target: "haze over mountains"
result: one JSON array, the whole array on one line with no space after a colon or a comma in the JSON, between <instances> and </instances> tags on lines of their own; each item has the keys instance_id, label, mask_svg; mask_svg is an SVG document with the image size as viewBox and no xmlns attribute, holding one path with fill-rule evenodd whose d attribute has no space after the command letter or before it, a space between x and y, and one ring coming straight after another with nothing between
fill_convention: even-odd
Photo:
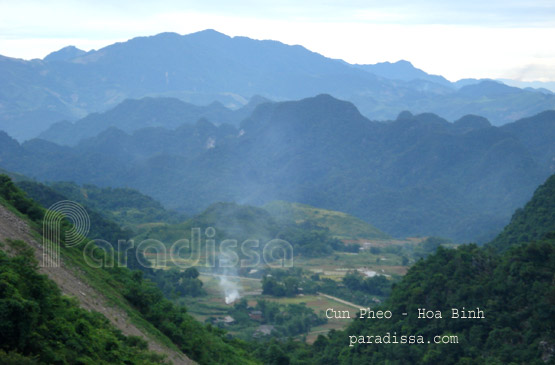
<instances>
[{"instance_id":1,"label":"haze over mountains","mask_svg":"<svg viewBox=\"0 0 555 365\"><path fill-rule=\"evenodd\" d=\"M73 123L66 121L55 123L47 130L40 134L39 138L47 140L63 145L75 145L83 139L97 136L98 134L111 127L115 127L129 133L148 127L162 127L168 129L174 129L184 124L193 124L203 118L219 124L227 124L238 126L241 121L249 116L257 105L269 101L261 97L254 97L242 108L234 110L228 109L218 102L214 102L206 106L199 106L187 103L175 98L152 98L148 97L140 100L129 99L104 113L93 113Z\"/></svg>"},{"instance_id":2,"label":"haze over mountains","mask_svg":"<svg viewBox=\"0 0 555 365\"><path fill-rule=\"evenodd\" d=\"M555 97L546 84L514 84L524 89L487 79L452 81L417 69L408 61L361 66L327 58L298 46L229 36L209 30L183 36L172 33L136 38L89 53L69 46L38 60L26 61L0 57L0 364L47 363L190 363L189 358L200 364L357 364L361 363L444 364L552 363L555 358L555 279ZM72 219L68 202L82 205L88 216L88 237L75 234L86 215ZM387 321L366 320L354 312L370 305L373 313L391 311ZM458 307L462 313L486 312L485 316L446 317ZM435 313L435 319L421 321L421 307ZM63 208L52 214L44 208L63 202Z\"/></svg>"},{"instance_id":3,"label":"haze over mountains","mask_svg":"<svg viewBox=\"0 0 555 365\"><path fill-rule=\"evenodd\" d=\"M52 53L43 60L24 61L0 56L0 128L19 140L25 140L35 137L55 122L82 118L92 112L106 111L128 98L141 98L147 96L172 96L191 103L206 105L218 100L227 107L236 108L243 106L255 95L277 101L303 98L325 93L353 102L362 114L373 120L394 119L402 110L410 110L414 113L433 112L451 121L470 113L486 117L496 126L555 108L555 95L539 90L514 88L489 80L463 80L458 83L451 83L439 76L429 75L415 68L408 62L372 65L351 65L343 61L330 59L309 51L301 46L290 46L274 41L260 41L242 37L230 37L212 30L182 36L171 32L149 37L141 37L108 46L97 51L85 52L71 47Z\"/></svg>"},{"instance_id":4,"label":"haze over mountains","mask_svg":"<svg viewBox=\"0 0 555 365\"><path fill-rule=\"evenodd\" d=\"M403 111L396 120L385 123L372 121L364 117L353 104L324 95L296 101L259 104L238 127L227 124L216 125L203 117L195 123L185 119L175 130L158 126L143 128L128 133L121 130L131 125L150 126L151 114L131 112L149 107L168 115L190 106L177 100L164 98L129 101L109 112L83 119L81 123L112 119L116 125L71 147L37 139L20 144L4 133L0 134L0 166L43 180L57 181L64 180L108 186L130 186L152 196L170 208L196 214L212 203L222 201L261 205L274 200L298 202L352 214L395 236L435 234L461 240L487 241L507 223L513 211L530 197L535 188L554 171L555 111L549 111L499 127L492 126L486 118L468 115L452 124L431 113L415 115ZM168 118L172 128L180 120Z\"/></svg>"}]
</instances>

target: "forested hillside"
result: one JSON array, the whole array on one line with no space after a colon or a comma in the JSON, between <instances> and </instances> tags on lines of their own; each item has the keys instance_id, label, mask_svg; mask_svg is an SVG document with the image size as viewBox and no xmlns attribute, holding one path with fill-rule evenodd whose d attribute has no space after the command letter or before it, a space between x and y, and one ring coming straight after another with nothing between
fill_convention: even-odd
<instances>
[{"instance_id":1,"label":"forested hillside","mask_svg":"<svg viewBox=\"0 0 555 365\"><path fill-rule=\"evenodd\" d=\"M269 101L261 97L254 96L248 104L237 110L228 109L218 102L205 106L199 106L187 103L175 98L155 98L149 97L138 100L126 100L104 113L93 113L73 123L66 121L55 123L48 129L40 134L39 138L54 142L61 145L75 145L83 139L94 137L110 127L114 127L129 133L145 128L156 128L175 129L184 124L194 124L200 119L206 119L218 125L223 124L228 124L236 126L253 111L258 104Z\"/></svg>"},{"instance_id":2,"label":"forested hillside","mask_svg":"<svg viewBox=\"0 0 555 365\"><path fill-rule=\"evenodd\" d=\"M381 1L199 1L125 2L56 0L51 2L0 1L0 354L0 365L151 365L363 365L555 365L555 46L555 0L385 2Z\"/></svg>"},{"instance_id":3,"label":"forested hillside","mask_svg":"<svg viewBox=\"0 0 555 365\"><path fill-rule=\"evenodd\" d=\"M320 208L345 212L365 221L396 237L435 235L465 241L487 242L493 238L509 220L513 211L526 202L536 188L552 171L555 112L549 111L500 127L493 127L485 118L468 115L452 124L434 114L401 113L396 120L385 123L371 121L361 115L353 104L324 95L297 101L259 104L239 128L224 124L217 126L203 118L194 124L186 123L174 130L162 128L144 128L128 134L119 129L111 128L72 147L62 146L38 139L19 144L4 134L0 134L0 166L41 180L74 181L80 184L134 188L158 200L167 207L192 215L201 212L213 203L225 201L261 205L277 200L302 203Z\"/></svg>"},{"instance_id":4,"label":"forested hillside","mask_svg":"<svg viewBox=\"0 0 555 365\"><path fill-rule=\"evenodd\" d=\"M37 262L26 243L19 241L2 243L0 250L0 349L0 364L51 364L55 363L106 364L122 363L133 364L154 364L165 363L163 357L147 350L147 343L140 337L125 336L111 324L102 314L88 311L79 307L77 300L63 296L55 283L37 272ZM9 257L4 251L9 244L15 246L22 251L14 257Z\"/></svg>"},{"instance_id":5,"label":"forested hillside","mask_svg":"<svg viewBox=\"0 0 555 365\"><path fill-rule=\"evenodd\" d=\"M555 232L551 231L536 241L519 243L510 241L511 236L502 234L495 240L504 246L506 252L499 254L487 248L480 248L475 245L463 245L455 249L438 248L437 252L414 265L402 280L393 287L391 295L380 307L374 306L373 310L391 310L392 319L356 319L346 330L332 332L327 336L320 336L311 348L292 343L284 344L280 347L292 363L353 364L357 363L468 364L516 363L539 364L554 362L555 334L555 280ZM555 205L551 203L555 180L553 175L541 186L525 209L527 222L539 222L554 213ZM469 310L483 309L484 319L452 318L452 308L463 309ZM530 232L530 227L512 222L506 230L518 235ZM457 343L433 343L433 337L438 336L457 336ZM367 336L386 336L388 333L391 343L376 343L375 337L368 342ZM434 311L433 318L418 318L418 308ZM442 318L435 318L435 311L440 311ZM407 336L403 345L400 336ZM393 336L397 338L398 344L394 344ZM414 336L412 345L409 336ZM422 344L417 342L422 335ZM548 225L543 231L550 230ZM502 241L506 237L509 241Z\"/></svg>"},{"instance_id":6,"label":"forested hillside","mask_svg":"<svg viewBox=\"0 0 555 365\"><path fill-rule=\"evenodd\" d=\"M538 187L531 200L522 208L517 209L510 222L496 238L487 245L501 251L505 251L510 247L519 243L554 238L555 226L555 175L552 175L545 183Z\"/></svg>"},{"instance_id":7,"label":"forested hillside","mask_svg":"<svg viewBox=\"0 0 555 365\"><path fill-rule=\"evenodd\" d=\"M90 314L78 309L75 301L61 298L53 283L36 274L33 260L28 257L9 259L2 253L2 270L6 270L4 290L1 300L5 309L1 314L7 320L1 323L6 326L1 347L7 354L0 355L17 362L26 357L39 356L39 361L49 363L59 361L73 363L80 361L84 363L120 362L128 358L131 363L148 363L148 357L138 356L145 351L145 343L137 339L127 339L107 324L106 319L99 314ZM84 250L85 240L77 246L67 247L62 243L62 258L65 266L77 271L81 280L102 293L112 305L124 310L132 319L133 324L139 326L168 346L177 348L199 363L252 363L256 362L248 353L248 345L239 341L227 339L222 331L197 323L187 312L185 308L177 306L165 298L161 290L140 271L133 271L120 265L107 264L112 260L109 254ZM0 178L0 202L20 214L36 231L35 236L41 232L44 209L30 199L3 174ZM24 252L33 252L34 247L25 242L18 242L15 246ZM105 266L96 268L89 263L101 259ZM63 223L61 237L65 237L65 232L71 227L69 223ZM36 285L29 287L28 279L37 279ZM96 349L103 343L107 344L102 350ZM61 321L68 315L70 322ZM13 320L26 317L22 322ZM45 348L37 348L42 342ZM159 358L152 355L153 362ZM89 343L84 343L88 339L94 339ZM47 308L47 312L38 309L43 308Z\"/></svg>"}]
</instances>

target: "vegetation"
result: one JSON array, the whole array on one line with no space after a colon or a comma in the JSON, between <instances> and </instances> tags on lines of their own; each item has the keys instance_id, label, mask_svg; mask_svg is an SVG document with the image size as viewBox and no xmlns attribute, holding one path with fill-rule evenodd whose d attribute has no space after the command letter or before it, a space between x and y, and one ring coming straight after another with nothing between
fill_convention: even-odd
<instances>
[{"instance_id":1,"label":"vegetation","mask_svg":"<svg viewBox=\"0 0 555 365\"><path fill-rule=\"evenodd\" d=\"M350 271L339 281L321 277L321 275L304 271L299 268L291 268L287 270L277 269L268 269L264 271L262 283L262 294L278 297L291 297L301 294L314 294L320 292L361 305L368 305L380 303L383 298L389 295L393 281L382 275L377 274L372 277L364 277L359 271Z\"/></svg>"},{"instance_id":2,"label":"vegetation","mask_svg":"<svg viewBox=\"0 0 555 365\"><path fill-rule=\"evenodd\" d=\"M188 315L185 307L178 307L164 297L161 291L152 283L144 279L142 273L138 271L132 272L123 270L117 276L117 280L122 283L125 288L124 296L144 317L178 346L180 350L199 363L211 363L230 364L254 362L249 356L247 350L247 344L235 339L226 339L225 332L211 326L204 326Z\"/></svg>"},{"instance_id":3,"label":"vegetation","mask_svg":"<svg viewBox=\"0 0 555 365\"><path fill-rule=\"evenodd\" d=\"M288 304L281 304L276 302L258 299L254 307L249 307L246 299L241 299L234 304L227 312L228 317L231 321L227 323L219 318L209 317L206 321L237 334L237 337L247 340L256 340L263 343L272 338L284 339L301 335L306 335L314 327L326 323L327 319L322 315L315 314L313 309L307 307L305 303L298 304L294 303Z\"/></svg>"},{"instance_id":4,"label":"vegetation","mask_svg":"<svg viewBox=\"0 0 555 365\"><path fill-rule=\"evenodd\" d=\"M62 244L62 254L68 263L76 266L86 275L85 279L117 304L134 316L131 308L141 314L139 317L133 317L156 336L161 336L167 340L171 346L176 346L191 358L200 363L224 363L228 364L243 363L252 363L256 361L247 353L247 344L226 337L224 332L211 326L205 326L196 321L189 315L184 307L178 307L166 298L157 285L145 278L143 271L134 271L118 265L107 265L100 268L93 268L86 264L83 257L83 243L77 246L67 247ZM5 176L0 176L2 183L0 187L0 197L4 204L8 204L22 214L29 212L38 212L34 217L33 222L40 223L45 211L35 202L31 200ZM94 253L94 260L100 260L105 263L110 262L111 256L109 251L98 251ZM188 279L193 281L198 280L198 271L190 270L177 276L178 280ZM10 352L19 350L10 345L3 348L10 357ZM69 223L65 222L62 226L62 240L65 236L64 231L70 228ZM173 289L179 290L179 286ZM134 257L130 254L128 258Z\"/></svg>"},{"instance_id":5,"label":"vegetation","mask_svg":"<svg viewBox=\"0 0 555 365\"><path fill-rule=\"evenodd\" d=\"M12 206L21 213L28 216L32 220L36 222L41 220L44 214L42 209L30 199L19 189L15 185L7 175L0 175L0 198L4 203Z\"/></svg>"},{"instance_id":6,"label":"vegetation","mask_svg":"<svg viewBox=\"0 0 555 365\"><path fill-rule=\"evenodd\" d=\"M292 222L300 223L309 222L314 225L326 228L333 237L343 239L355 239L359 238L368 239L386 239L391 238L387 234L374 227L368 223L345 213L318 208L304 204L281 201L275 201L264 205L264 209L268 211L278 222Z\"/></svg>"},{"instance_id":7,"label":"vegetation","mask_svg":"<svg viewBox=\"0 0 555 365\"><path fill-rule=\"evenodd\" d=\"M133 189L127 188L103 188L88 184L82 186L69 182L57 182L46 185L27 180L17 182L18 187L25 191L29 196L47 207L56 202L62 197L79 203L93 211L101 214L105 219L116 223L127 231L136 231L141 224L155 222L178 223L186 218L181 214L165 210L159 202ZM95 221L96 225L91 223L93 229L102 225ZM110 231L118 232L118 227L110 227Z\"/></svg>"},{"instance_id":8,"label":"vegetation","mask_svg":"<svg viewBox=\"0 0 555 365\"><path fill-rule=\"evenodd\" d=\"M531 200L522 208L516 210L510 222L496 238L487 245L499 251L503 251L516 244L533 240L540 240L546 238L555 231L555 211L553 208L555 205L555 175L552 175L544 184L538 187Z\"/></svg>"},{"instance_id":9,"label":"vegetation","mask_svg":"<svg viewBox=\"0 0 555 365\"><path fill-rule=\"evenodd\" d=\"M437 253L414 265L400 283L396 285L390 298L378 309L389 310L394 313L393 320L384 321L363 319L357 320L344 331L331 333L327 338L321 338L318 342L326 345L324 351L316 351L317 345L311 349L316 363L382 363L386 362L434 364L439 362L445 364L468 363L538 363L549 354L549 349L553 347L554 330L552 318L555 314L552 298L553 288L553 268L555 264L555 242L551 240L515 247L502 257L495 256L474 245L464 245L455 250L439 248ZM404 335L422 335L428 340L437 335L457 335L459 343L444 345L433 344L409 345L358 344L353 348L349 347L349 336L384 335L389 332ZM464 320L451 319L451 308L461 308L463 305L466 309L480 307L485 311L486 319ZM417 320L418 307L442 311L443 319ZM409 312L408 318L399 314Z\"/></svg>"},{"instance_id":10,"label":"vegetation","mask_svg":"<svg viewBox=\"0 0 555 365\"><path fill-rule=\"evenodd\" d=\"M320 336L311 347L289 342L274 343L271 353L267 348L258 350L267 360L276 354L280 354L280 361L303 364L310 363L346 364L363 363L474 364L520 363L541 364L554 362L555 313L553 269L555 265L555 231L543 235L543 239L525 243L501 242L506 249L500 254L488 248L480 248L474 244L460 246L456 249L437 248L437 252L414 264L402 279L392 287L391 296L380 306L371 308L375 310L390 310L394 316L388 320L355 319L344 331L332 331L326 336ZM555 184L552 176L535 194L531 203L524 210L528 222L536 222L554 213L555 205L546 203L552 198L545 192L551 192ZM425 342L417 345L405 344L360 344L357 336L379 335L383 336L387 334L423 336ZM484 311L485 319L451 319L451 308L468 309L480 308ZM441 311L442 319L418 319L418 308ZM442 344L427 343L436 335L458 336L458 343ZM527 230L527 226L519 224L520 220L512 220L518 224L515 228L509 225L505 231L521 234L516 228ZM349 336L356 336L354 345Z\"/></svg>"},{"instance_id":11,"label":"vegetation","mask_svg":"<svg viewBox=\"0 0 555 365\"><path fill-rule=\"evenodd\" d=\"M149 230L137 236L134 240L139 241L153 239L160 241L169 247L175 242L183 238L192 239L193 229L199 229L202 236L200 241L201 247L194 247L190 250L200 250L204 253L206 235L213 227L214 231L213 238L218 245L225 240L237 240L237 245L235 251L240 258L244 258L245 254L240 249L243 242L250 240L258 240L258 247L251 248L262 257L264 245L275 238L286 241L292 245L293 255L305 257L320 257L328 255L335 251L358 252L360 248L358 244L346 245L332 235L327 227L320 226L309 220L297 223L292 220L277 220L274 216L264 209L246 205L240 205L233 203L217 203L212 205L200 214L180 224L152 226ZM285 258L290 258L291 254L286 251ZM208 259L204 255L202 259Z\"/></svg>"},{"instance_id":12,"label":"vegetation","mask_svg":"<svg viewBox=\"0 0 555 365\"><path fill-rule=\"evenodd\" d=\"M555 122L553 93L513 88L491 80L451 82L415 69L408 63L352 66L297 48L206 31L184 36L169 33L135 39L86 53L72 47L50 55L40 62L0 57L1 128L26 142L20 143L0 130L0 164L16 172L17 185L0 168L0 203L30 225L22 230L39 240L46 207L65 198L82 203L91 218L91 232L76 246L61 245L65 276L84 282L105 303L124 313L125 321L170 350L179 350L200 364L348 364L371 363L398 364L555 364L555 175L548 178L524 207L511 214L553 170ZM150 351L144 339L122 334L119 321L79 307L80 298L67 298L39 269L60 280L49 268L38 269L32 248L21 240L0 241L0 364L159 364L167 359ZM276 239L291 243L291 249L272 257L264 268L241 268L232 282L222 277L226 269L160 267L158 255L132 245L132 240L158 240L167 245L191 237L193 229L200 229L202 246L172 251L180 262L192 262L186 255L200 252L201 265L226 261L223 253L210 258L209 240L259 241L255 254L262 257L264 243ZM385 319L359 318L339 324L322 313L335 304L348 314L358 307L394 313ZM231 110L217 102L201 107L166 97L171 95L203 103L217 99L235 107L257 92L281 100L311 97L296 101L273 102L255 96L247 106ZM369 336L418 336L420 344L370 344ZM385 123L369 120L362 114L391 119L402 109L437 112L451 121L468 112L485 116L467 115L452 123L432 113L414 114L406 111ZM223 304L221 285L251 282L233 290L234 305ZM483 311L484 318L451 318L452 308ZM295 256L295 268L269 269L270 264ZM64 219L60 228L62 244L72 226ZM457 341L450 344L430 343L437 334ZM57 179L76 182L39 183L23 178L20 172L45 182ZM435 319L418 319L421 307L434 312ZM88 239L101 239L113 245L97 242L92 251L84 249ZM101 110L75 122L52 122ZM502 232L485 247L455 242L488 242L505 226ZM397 237L419 237L394 242L382 229ZM320 93L324 90L359 105ZM196 318L184 303L194 303ZM239 259L253 257L237 249ZM126 97L150 97L122 102ZM32 139L40 129L43 139ZM2 228L13 222L3 219Z\"/></svg>"},{"instance_id":13,"label":"vegetation","mask_svg":"<svg viewBox=\"0 0 555 365\"><path fill-rule=\"evenodd\" d=\"M133 235L132 231L128 229L122 229L120 225L106 218L105 215L92 208L85 202L84 207L88 214L90 221L90 231L87 238L94 239L101 239L109 242L115 246L119 240L129 240ZM58 202L71 199L69 197L44 184L27 180L16 182L17 187L23 191L25 195L47 208ZM33 218L37 222L43 216ZM23 210L22 213L26 214ZM81 202L79 199L77 202Z\"/></svg>"},{"instance_id":14,"label":"vegetation","mask_svg":"<svg viewBox=\"0 0 555 365\"><path fill-rule=\"evenodd\" d=\"M80 308L76 300L62 296L58 287L44 275L40 275L32 252L24 242L13 242L16 247L26 247L16 257L9 258L4 251L0 250L0 363L5 364L111 364L115 363L138 364L147 364L162 363L163 359L160 355L147 351L147 343L139 337L125 336L111 325L103 315Z\"/></svg>"},{"instance_id":15,"label":"vegetation","mask_svg":"<svg viewBox=\"0 0 555 365\"><path fill-rule=\"evenodd\" d=\"M76 185L71 183L56 183L50 186L30 181L20 181L17 185L29 196L44 206L50 206L56 202L71 199L60 192L66 191L70 193L71 198L83 203L91 221L91 230L88 235L88 239L101 239L108 242L115 248L119 240L127 241L133 237L134 233L128 229L123 229L116 223L110 219L114 210L125 209L139 210L144 208L148 212L150 208L162 215L150 216L144 213L136 223L143 223L142 219L159 218L169 215L157 202L131 189L102 189L92 186L88 186L81 189ZM148 266L148 261L144 258L143 253L133 249L128 251L126 257L119 257L119 262L125 262L128 267L143 271L144 276L156 283L168 299L177 296L197 296L203 294L202 283L198 278L198 270L191 268L182 274L175 269L167 272L162 270L153 270ZM128 196L135 197L126 202ZM12 190L16 190L12 182ZM123 254L118 252L118 256Z\"/></svg>"},{"instance_id":16,"label":"vegetation","mask_svg":"<svg viewBox=\"0 0 555 365\"><path fill-rule=\"evenodd\" d=\"M414 254L436 250L433 254L416 262L402 279L392 285L383 276L363 277L359 272L349 271L339 283L293 267L287 270L269 269L263 272L262 288L265 294L284 297L320 291L360 300L390 293L381 306L372 301L372 310L390 310L394 315L388 320L355 319L346 329L322 335L311 346L290 340L248 343L233 337L213 325L203 325L193 319L184 307L179 307L167 299L155 283L145 278L146 271L132 271L125 268L104 268L98 273L108 279L104 284L120 291L127 302L147 321L193 359L203 363L244 363L261 361L267 363L320 363L341 364L364 363L481 364L500 363L541 363L553 361L555 329L551 319L555 317L553 268L555 264L555 233L545 220L553 215L552 193L555 183L553 176L538 189L529 204L515 216L502 234L487 247L481 248L474 244L461 245L452 250L445 247L447 240L432 237L415 246ZM271 325L280 336L297 336L322 323L323 318L303 305L281 305L261 300L251 309L245 301L240 301L226 312L234 318L237 329L257 323ZM15 265L3 254L0 277L9 309L10 301L19 297L13 288L17 288L22 299L16 307L34 313L32 307L25 307L32 297L29 285L38 281L35 277L27 277L29 264L20 264L25 258L17 257ZM43 211L7 178L1 177L0 195L4 203L40 222ZM11 361L33 361L42 356L76 356L69 350L58 354L59 347L50 353L29 350L17 340L21 335L11 336L2 345L0 355ZM359 336L388 334L422 336L424 343L416 345L359 343ZM105 347L102 356L133 356L129 350L139 345L113 333L111 338L119 345ZM41 326L21 325L41 318L33 315L25 321L11 322L5 319L7 333L22 329L23 338L35 335L28 331ZM173 287L169 282L179 283L186 279L198 280L198 271L192 269L182 273L171 271L164 273L168 289ZM451 319L451 308L468 309L481 308L486 316L482 319ZM418 308L440 311L442 319L418 319ZM427 343L436 335L456 336L458 343L444 344ZM271 216L257 210L259 221L268 223L267 228L273 228ZM228 223L239 217L248 224L248 215L229 214ZM70 248L64 248L67 259L77 260ZM6 308L0 312L8 318L19 318ZM530 242L514 243L513 238L537 238ZM79 356L94 356L86 348ZM89 319L100 330L110 330ZM229 206L225 213L236 212L236 207ZM255 208L243 207L238 210L245 212ZM182 294L168 291L169 297ZM92 337L101 334L89 332ZM154 356L151 361L161 360Z\"/></svg>"},{"instance_id":17,"label":"vegetation","mask_svg":"<svg viewBox=\"0 0 555 365\"><path fill-rule=\"evenodd\" d=\"M167 207L192 215L198 214L215 202L232 201L253 205L261 205L276 200L294 201L326 209L348 213L396 237L437 235L461 242L488 242L503 228L516 208L524 204L534 190L551 173L554 110L499 127L483 124L483 118L471 115L454 124L431 113L416 115L403 113L395 120L388 123L373 122L362 116L353 105L325 94L297 101L260 104L238 128L203 121L177 129L147 128L130 135L112 128L73 147L62 147L43 140L34 140L21 144L0 133L0 157L4 168L28 174L42 180L61 180L105 186L132 187L155 198ZM337 235L332 221L329 227L333 237ZM353 229L360 229L360 225L352 224Z\"/></svg>"}]
</instances>

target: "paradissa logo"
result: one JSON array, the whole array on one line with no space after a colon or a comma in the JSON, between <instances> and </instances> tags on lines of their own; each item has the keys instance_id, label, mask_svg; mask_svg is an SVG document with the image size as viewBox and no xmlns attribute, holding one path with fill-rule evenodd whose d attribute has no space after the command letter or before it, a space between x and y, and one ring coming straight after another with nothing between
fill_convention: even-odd
<instances>
[{"instance_id":1,"label":"paradissa logo","mask_svg":"<svg viewBox=\"0 0 555 365\"><path fill-rule=\"evenodd\" d=\"M48 209L43 222L43 245L44 249L42 267L60 267L60 246L62 242L62 223L65 218L72 224L65 232L64 244L68 247L74 246L86 241L83 251L83 256L87 264L93 267L127 267L129 254L135 253L134 262L145 267L150 267L153 260L156 267L165 267L169 264L183 269L195 266L229 268L234 267L253 268L258 266L262 263L271 267L293 267L293 246L287 241L280 239L273 239L265 242L262 246L259 239L247 239L240 243L234 239L226 239L216 242L216 231L213 227L209 227L204 230L204 244L201 228L192 228L191 233L191 239L182 239L175 241L172 245L167 245L158 240L152 239L143 240L136 247L134 241L119 240L116 248L107 240L95 239L87 241L86 237L90 228L90 218L85 209L78 203L66 200L55 203ZM152 259L147 260L145 256Z\"/></svg>"},{"instance_id":2,"label":"paradissa logo","mask_svg":"<svg viewBox=\"0 0 555 365\"><path fill-rule=\"evenodd\" d=\"M43 220L43 254L42 267L60 267L60 261L61 228L63 219L67 219L72 224L69 230L65 231L65 244L67 247L74 246L82 242L88 233L90 228L90 219L88 214L82 206L74 201L64 200L56 203L48 208Z\"/></svg>"},{"instance_id":3,"label":"paradissa logo","mask_svg":"<svg viewBox=\"0 0 555 365\"><path fill-rule=\"evenodd\" d=\"M116 262L118 266L127 266L127 254L134 249L136 259L139 264L145 267L150 267L152 262L159 269L170 265L183 269L195 266L200 266L216 268L253 268L263 264L272 267L293 267L293 246L287 241L280 239L273 239L265 242L262 246L259 239L246 239L239 244L238 240L232 239L225 239L217 242L215 238L216 231L213 227L209 227L204 230L204 244L201 229L196 227L191 230L191 239L179 239L169 246L156 239L147 239L142 241L136 246L133 240L128 241L122 240L118 242L118 249L114 250L109 242L97 239L89 241L85 247L84 254L85 259L90 266L97 267L113 267ZM115 256L117 252L118 261Z\"/></svg>"}]
</instances>

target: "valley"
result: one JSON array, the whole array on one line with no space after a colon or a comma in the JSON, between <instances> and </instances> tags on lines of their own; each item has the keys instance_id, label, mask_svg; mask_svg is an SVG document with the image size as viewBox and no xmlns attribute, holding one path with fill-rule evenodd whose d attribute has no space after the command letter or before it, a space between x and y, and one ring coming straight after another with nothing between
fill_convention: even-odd
<instances>
[{"instance_id":1,"label":"valley","mask_svg":"<svg viewBox=\"0 0 555 365\"><path fill-rule=\"evenodd\" d=\"M371 4L320 4L297 14L300 5L275 2L270 9L273 16L252 29L267 29L253 38L242 36L259 4L240 2L216 5L218 23L231 8L244 17L232 19L244 29L226 34L199 26L207 21L205 4L173 2L172 7L187 7L187 12L157 12L169 4L133 4L133 10L118 18L96 16L128 6L85 2L69 23L59 21L59 30L41 32L56 22L46 15L29 29L15 24L43 7L0 3L0 13L21 12L19 19L5 16L0 46L36 51L26 46L41 41L40 49L79 39L92 27L105 28L86 38L94 44L116 25L128 33L95 49L83 50L78 43L30 60L0 55L0 364L152 365L157 364L301 365L414 364L432 365L551 364L555 359L555 94L550 52L539 40L550 39L550 6L541 3L541 23L523 22L535 4L480 4L484 21L469 27L466 8L475 4L414 4L409 7ZM311 29L312 46L327 47L341 40L340 60L297 44L302 29ZM393 8L405 11L390 19L407 19L422 7L433 28L418 20L409 27L387 20ZM456 80L419 69L424 59L453 76L482 67L479 75ZM286 17L287 42L268 39L268 28ZM189 35L163 31L173 23L189 27ZM433 16L461 17L447 28ZM64 39L55 38L64 27L76 28ZM371 26L388 32L353 32ZM58 14L74 5L51 6ZM95 21L75 23L90 12ZM352 36L342 39L334 33L348 30ZM391 49L398 58L384 62ZM453 38L446 38L455 27L461 32ZM29 38L35 29L42 30L36 40ZM494 39L480 35L495 30ZM355 58L357 51L369 58Z\"/></svg>"}]
</instances>

